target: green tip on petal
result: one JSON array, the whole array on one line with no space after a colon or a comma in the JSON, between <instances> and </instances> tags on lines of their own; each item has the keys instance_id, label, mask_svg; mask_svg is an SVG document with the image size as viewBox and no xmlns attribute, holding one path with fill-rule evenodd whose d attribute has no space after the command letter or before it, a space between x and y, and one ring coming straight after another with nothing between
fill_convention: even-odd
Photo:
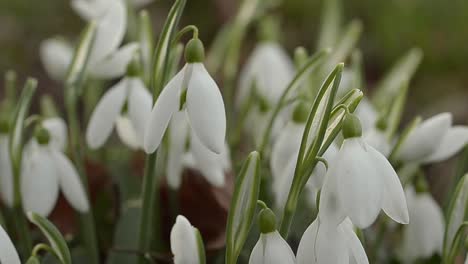
<instances>
[{"instance_id":1,"label":"green tip on petal","mask_svg":"<svg viewBox=\"0 0 468 264\"><path fill-rule=\"evenodd\" d=\"M201 40L197 38L192 38L187 44L185 50L185 59L187 63L194 63L203 62L205 57L204 45L203 44Z\"/></svg>"},{"instance_id":2,"label":"green tip on petal","mask_svg":"<svg viewBox=\"0 0 468 264\"><path fill-rule=\"evenodd\" d=\"M342 132L345 139L350 138L357 137L361 137L362 135L362 129L359 118L356 115L352 114L347 114L343 122L343 127Z\"/></svg>"},{"instance_id":3,"label":"green tip on petal","mask_svg":"<svg viewBox=\"0 0 468 264\"><path fill-rule=\"evenodd\" d=\"M267 208L266 209L262 209L259 214L258 221L261 233L265 234L268 233L274 232L276 229L276 217L274 213L271 209Z\"/></svg>"},{"instance_id":4,"label":"green tip on petal","mask_svg":"<svg viewBox=\"0 0 468 264\"><path fill-rule=\"evenodd\" d=\"M40 126L39 126L35 128L34 136L39 144L44 145L49 143L50 139L50 133L44 127Z\"/></svg>"},{"instance_id":5,"label":"green tip on petal","mask_svg":"<svg viewBox=\"0 0 468 264\"><path fill-rule=\"evenodd\" d=\"M294 109L292 118L294 122L299 123L304 123L307 121L309 114L309 108L306 103L302 102L300 102L300 103L296 105Z\"/></svg>"}]
</instances>

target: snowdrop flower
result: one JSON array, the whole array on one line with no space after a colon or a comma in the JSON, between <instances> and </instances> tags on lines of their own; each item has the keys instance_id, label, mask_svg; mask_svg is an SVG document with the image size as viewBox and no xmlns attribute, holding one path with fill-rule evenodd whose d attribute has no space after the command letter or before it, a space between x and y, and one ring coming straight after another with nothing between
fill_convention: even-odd
<instances>
[{"instance_id":1,"label":"snowdrop flower","mask_svg":"<svg viewBox=\"0 0 468 264\"><path fill-rule=\"evenodd\" d=\"M405 224L409 222L408 210L403 190L399 178L391 165L383 155L365 142L361 137L361 129L359 120L354 114L347 114L343 126L344 141L336 157L330 165L321 193L319 215L320 219L338 225L347 217L359 228L366 228L374 222L382 208L386 214L396 221Z\"/></svg>"},{"instance_id":2,"label":"snowdrop flower","mask_svg":"<svg viewBox=\"0 0 468 264\"><path fill-rule=\"evenodd\" d=\"M127 12L123 1L98 0L96 1L74 0L72 5L79 14L87 20L97 20L97 25L96 36L91 50L88 64L90 74L95 78L106 79L115 78L123 75L134 53L138 48L138 43L129 43L119 48L124 38L127 24ZM69 46L66 42L54 39L50 39L43 42L40 49L41 57L43 63L48 73L56 80L64 80L66 71L73 58L73 48Z\"/></svg>"},{"instance_id":3,"label":"snowdrop flower","mask_svg":"<svg viewBox=\"0 0 468 264\"><path fill-rule=\"evenodd\" d=\"M406 189L406 194L411 221L404 229L402 246L401 251L403 261L411 262L419 258L428 258L437 253L441 255L444 236L445 225L443 213L440 207L429 193L417 193L411 188Z\"/></svg>"},{"instance_id":4,"label":"snowdrop flower","mask_svg":"<svg viewBox=\"0 0 468 264\"><path fill-rule=\"evenodd\" d=\"M72 0L71 5L74 11L84 19L91 20L97 18L103 14L108 6L110 2L117 0ZM134 6L134 7L139 8L144 6L154 1L152 0L132 0L128 2ZM125 0L120 0L121 2L125 4Z\"/></svg>"},{"instance_id":5,"label":"snowdrop flower","mask_svg":"<svg viewBox=\"0 0 468 264\"><path fill-rule=\"evenodd\" d=\"M409 133L400 150L398 156L401 160L414 162L427 163L442 161L452 156L462 149L468 142L468 126L452 126L452 115L449 113L441 113L426 120Z\"/></svg>"},{"instance_id":6,"label":"snowdrop flower","mask_svg":"<svg viewBox=\"0 0 468 264\"><path fill-rule=\"evenodd\" d=\"M151 112L152 102L152 97L140 78L136 77L132 70L129 70L129 76L125 77L106 92L98 103L91 116L86 133L86 138L88 146L93 149L101 147L107 140L115 127L120 138L126 145L132 149L142 148L144 133L149 116Z\"/></svg>"},{"instance_id":7,"label":"snowdrop flower","mask_svg":"<svg viewBox=\"0 0 468 264\"><path fill-rule=\"evenodd\" d=\"M188 152L186 149L186 143L189 133L189 125L183 110L174 114L169 125L169 133L168 165L166 169L168 185L174 189L179 189L182 179L182 172L185 167L189 167L200 171L203 176L207 179L210 184L219 187L224 186L225 180L225 171L231 168L229 149L226 143L221 154L217 154L211 151L202 144L196 135L192 132L190 136L190 144Z\"/></svg>"},{"instance_id":8,"label":"snowdrop flower","mask_svg":"<svg viewBox=\"0 0 468 264\"><path fill-rule=\"evenodd\" d=\"M184 109L189 120L193 132L203 145L211 151L219 154L223 151L224 147L226 128L226 117L223 100L218 87L205 68L202 62L204 58L204 50L202 42L197 38L193 38L187 45L185 51L185 56L187 63L180 72L174 76L164 88L156 102L150 116L144 139L144 148L147 153L153 153L159 146L170 121L174 114L180 110Z\"/></svg>"},{"instance_id":9,"label":"snowdrop flower","mask_svg":"<svg viewBox=\"0 0 468 264\"><path fill-rule=\"evenodd\" d=\"M350 220L347 217L339 226L330 225L325 221L321 221L317 218L306 230L303 235L299 244L297 252L297 264L326 264L330 263L337 264L346 264L350 263L365 264L369 263L366 253L359 239L353 230L353 226Z\"/></svg>"},{"instance_id":10,"label":"snowdrop flower","mask_svg":"<svg viewBox=\"0 0 468 264\"><path fill-rule=\"evenodd\" d=\"M79 212L87 212L89 209L89 204L86 192L82 184L78 173L72 163L55 142L60 142L64 137L59 130L49 129L54 126L46 127L48 119L43 124L43 126L38 128L35 133L35 138L30 141L24 150L21 174L21 192L23 205L25 212L31 211L39 214L43 216L48 216L54 207L58 198L59 189L62 189L63 194L69 203Z\"/></svg>"},{"instance_id":11,"label":"snowdrop flower","mask_svg":"<svg viewBox=\"0 0 468 264\"><path fill-rule=\"evenodd\" d=\"M262 264L266 263L273 264L294 264L296 263L294 254L288 243L284 240L276 229L276 221L274 213L270 209L266 208L259 213L258 219L261 233L258 241L254 247L250 255L249 264Z\"/></svg>"},{"instance_id":12,"label":"snowdrop flower","mask_svg":"<svg viewBox=\"0 0 468 264\"><path fill-rule=\"evenodd\" d=\"M17 252L10 238L0 224L0 263L13 264L20 264L21 262Z\"/></svg>"},{"instance_id":13,"label":"snowdrop flower","mask_svg":"<svg viewBox=\"0 0 468 264\"><path fill-rule=\"evenodd\" d=\"M192 226L188 220L182 215L178 215L175 223L171 231L170 236L171 250L174 256L174 264L200 264L205 262L201 261L204 259L204 250L200 234L196 228Z\"/></svg>"},{"instance_id":14,"label":"snowdrop flower","mask_svg":"<svg viewBox=\"0 0 468 264\"><path fill-rule=\"evenodd\" d=\"M13 178L12 167L10 158L9 145L8 133L9 127L8 121L4 120L0 120L0 190L1 190L0 194L4 203L9 207L13 207L13 201L14 197L13 192Z\"/></svg>"}]
</instances>

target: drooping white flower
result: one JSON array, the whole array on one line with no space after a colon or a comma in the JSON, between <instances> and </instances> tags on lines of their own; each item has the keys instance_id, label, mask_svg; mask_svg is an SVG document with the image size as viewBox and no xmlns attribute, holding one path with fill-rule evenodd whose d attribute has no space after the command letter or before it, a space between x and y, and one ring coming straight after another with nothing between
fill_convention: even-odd
<instances>
[{"instance_id":1,"label":"drooping white flower","mask_svg":"<svg viewBox=\"0 0 468 264\"><path fill-rule=\"evenodd\" d=\"M13 190L13 177L12 166L10 158L8 134L0 133L0 186L1 190L0 194L4 203L9 207L13 206L14 195Z\"/></svg>"},{"instance_id":2,"label":"drooping white flower","mask_svg":"<svg viewBox=\"0 0 468 264\"><path fill-rule=\"evenodd\" d=\"M337 225L347 217L358 227L365 228L371 225L375 220L381 209L394 220L400 223L409 223L408 210L404 193L398 176L391 165L383 155L363 141L358 118L350 113L346 118L343 127L343 132L345 139L336 157L331 163L321 192L319 216L322 221L328 221Z\"/></svg>"},{"instance_id":3,"label":"drooping white flower","mask_svg":"<svg viewBox=\"0 0 468 264\"><path fill-rule=\"evenodd\" d=\"M409 263L419 258L428 258L437 253L441 254L442 250L444 235L444 231L445 227L443 213L440 207L429 193L425 193L417 194L411 187L405 190L411 220L409 224L404 228L402 244L401 250L402 260Z\"/></svg>"},{"instance_id":4,"label":"drooping white flower","mask_svg":"<svg viewBox=\"0 0 468 264\"><path fill-rule=\"evenodd\" d=\"M169 82L164 88L158 98L151 113L148 126L146 130L144 141L144 148L147 153L153 153L159 146L170 121L175 113L182 109L186 111L190 126L198 139L211 151L217 153L222 153L224 148L226 129L226 117L223 99L217 85L205 68L202 62L203 58L203 45L199 39L193 39L187 44L186 51L186 57L187 63ZM197 52L202 53L198 58L187 58L190 49L197 49Z\"/></svg>"},{"instance_id":5,"label":"drooping white flower","mask_svg":"<svg viewBox=\"0 0 468 264\"><path fill-rule=\"evenodd\" d=\"M175 223L171 231L170 236L171 250L174 256L174 264L200 264L200 252L204 250L199 243L197 237L199 234L197 229L191 225L189 221L182 215L178 215Z\"/></svg>"},{"instance_id":6,"label":"drooping white flower","mask_svg":"<svg viewBox=\"0 0 468 264\"><path fill-rule=\"evenodd\" d=\"M119 48L124 38L127 24L127 12L123 1L95 0L97 1L73 0L72 5L77 12L86 20L95 20L97 23L96 35L90 53L88 65L89 74L93 77L101 79L106 79L115 78L123 75L133 55L138 48L138 42L129 43ZM44 41L41 45L41 59L48 73L56 80L63 80L73 56L73 48L65 42L55 39L51 39Z\"/></svg>"},{"instance_id":7,"label":"drooping white flower","mask_svg":"<svg viewBox=\"0 0 468 264\"><path fill-rule=\"evenodd\" d=\"M275 264L295 264L296 261L294 253L286 241L284 240L276 229L276 220L273 212L269 209L263 209L259 214L258 219L261 233L258 241L252 251L249 260L249 264L262 264L266 263Z\"/></svg>"},{"instance_id":8,"label":"drooping white flower","mask_svg":"<svg viewBox=\"0 0 468 264\"><path fill-rule=\"evenodd\" d=\"M337 226L328 224L328 223L317 218L307 229L304 233L299 244L297 254L297 264L346 264L350 263L363 264L368 264L369 262L364 249L359 239L353 230L353 226L350 220L347 218L342 223Z\"/></svg>"},{"instance_id":9,"label":"drooping white flower","mask_svg":"<svg viewBox=\"0 0 468 264\"><path fill-rule=\"evenodd\" d=\"M74 11L84 19L89 20L98 18L103 15L110 2L114 1L116 0L72 0L71 5ZM139 8L152 2L154 0L132 0L128 2L135 6L133 7ZM125 0L119 0L124 3L125 3Z\"/></svg>"},{"instance_id":10,"label":"drooping white flower","mask_svg":"<svg viewBox=\"0 0 468 264\"><path fill-rule=\"evenodd\" d=\"M225 182L225 171L231 168L229 149L225 143L222 153L218 154L211 151L203 145L195 134L190 132L190 128L184 110L174 114L171 120L169 127L170 134L169 137L168 163L166 172L168 184L171 188L178 189L181 183L183 168L189 167L200 171L203 176L214 186L223 186ZM186 143L188 139L190 133L190 144L188 148Z\"/></svg>"},{"instance_id":11,"label":"drooping white flower","mask_svg":"<svg viewBox=\"0 0 468 264\"><path fill-rule=\"evenodd\" d=\"M94 110L91 116L86 133L86 138L88 146L94 149L101 147L106 141L116 125L118 134L122 141L128 146L133 149L141 148L143 145L143 138L148 118L151 111L152 97L145 86L141 79L134 77L125 77L112 87L104 94ZM123 111L125 107L127 104L127 112Z\"/></svg>"},{"instance_id":12,"label":"drooping white flower","mask_svg":"<svg viewBox=\"0 0 468 264\"><path fill-rule=\"evenodd\" d=\"M76 169L72 163L55 142L58 142L57 138L62 137L61 133L62 129L55 130L48 127L43 126L42 131L44 137L32 139L27 145L24 151L21 172L21 193L23 205L25 212L31 211L47 217L55 206L60 189L67 200L73 208L80 212L87 212L89 209L89 203L86 192ZM43 123L47 124L47 120Z\"/></svg>"},{"instance_id":13,"label":"drooping white flower","mask_svg":"<svg viewBox=\"0 0 468 264\"><path fill-rule=\"evenodd\" d=\"M20 264L21 262L18 254L10 238L1 225L0 226L0 263L11 264Z\"/></svg>"},{"instance_id":14,"label":"drooping white flower","mask_svg":"<svg viewBox=\"0 0 468 264\"><path fill-rule=\"evenodd\" d=\"M468 143L468 126L452 126L452 115L449 113L441 113L426 120L409 133L398 154L399 159L406 161L425 163L431 163L445 160L458 152Z\"/></svg>"}]
</instances>

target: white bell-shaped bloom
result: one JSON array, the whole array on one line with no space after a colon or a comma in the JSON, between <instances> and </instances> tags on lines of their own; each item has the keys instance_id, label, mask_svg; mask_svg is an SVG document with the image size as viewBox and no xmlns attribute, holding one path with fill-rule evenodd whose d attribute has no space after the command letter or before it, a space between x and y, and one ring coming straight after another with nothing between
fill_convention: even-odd
<instances>
[{"instance_id":1,"label":"white bell-shaped bloom","mask_svg":"<svg viewBox=\"0 0 468 264\"><path fill-rule=\"evenodd\" d=\"M66 41L62 39L58 38L51 38L44 41L40 44L40 57L43 65L48 75L53 79L57 81L62 81L67 73L68 68L73 58L73 47Z\"/></svg>"},{"instance_id":2,"label":"white bell-shaped bloom","mask_svg":"<svg viewBox=\"0 0 468 264\"><path fill-rule=\"evenodd\" d=\"M89 203L86 192L83 186L77 170L69 159L62 151L55 142L54 138L62 132L54 130L44 127L49 132L50 138L49 143L39 144L34 138L29 142L24 150L23 157L21 175L21 193L23 205L25 212L31 211L47 217L55 206L60 189L67 200L73 208L80 212L87 212L89 209Z\"/></svg>"},{"instance_id":3,"label":"white bell-shaped bloom","mask_svg":"<svg viewBox=\"0 0 468 264\"><path fill-rule=\"evenodd\" d=\"M96 35L90 53L88 65L88 71L92 77L103 79L115 78L124 75L128 65L139 46L136 42L129 43L119 48L124 38L127 25L127 12L124 1L102 0L89 1L83 0L74 0L71 5L85 20L94 20L97 22ZM65 42L53 39L45 40L41 45L41 58L48 73L56 80L63 80L73 56L73 48Z\"/></svg>"},{"instance_id":4,"label":"white bell-shaped bloom","mask_svg":"<svg viewBox=\"0 0 468 264\"><path fill-rule=\"evenodd\" d=\"M320 219L316 219L307 229L304 233L298 247L297 254L297 264L346 264L350 263L363 264L368 264L369 262L364 249L359 239L355 233L351 221L347 219L337 226L328 224L326 221L320 221Z\"/></svg>"},{"instance_id":5,"label":"white bell-shaped bloom","mask_svg":"<svg viewBox=\"0 0 468 264\"><path fill-rule=\"evenodd\" d=\"M88 146L93 149L101 147L106 141L116 125L118 134L124 143L133 149L142 148L144 133L151 109L152 103L152 97L142 81L138 78L134 77L125 77L106 92L98 103L91 116L86 133L86 138ZM125 105L127 105L127 109L126 113L122 114Z\"/></svg>"},{"instance_id":6,"label":"white bell-shaped bloom","mask_svg":"<svg viewBox=\"0 0 468 264\"><path fill-rule=\"evenodd\" d=\"M294 253L288 244L281 236L277 231L266 233L261 233L258 241L252 250L251 255L249 260L249 264L262 264L266 263L273 264L295 264L295 258Z\"/></svg>"},{"instance_id":7,"label":"white bell-shaped bloom","mask_svg":"<svg viewBox=\"0 0 468 264\"><path fill-rule=\"evenodd\" d=\"M74 11L84 19L86 20L90 20L98 18L104 14L110 2L117 0L72 0L71 5ZM135 6L133 7L139 8L154 1L152 0L132 0L128 2ZM119 0L124 3L127 0Z\"/></svg>"},{"instance_id":8,"label":"white bell-shaped bloom","mask_svg":"<svg viewBox=\"0 0 468 264\"><path fill-rule=\"evenodd\" d=\"M355 111L355 113L359 118L361 121L362 129L364 135L368 131L374 129L375 126L378 119L378 113L370 101L365 98L362 98L362 99L357 107Z\"/></svg>"},{"instance_id":9,"label":"white bell-shaped bloom","mask_svg":"<svg viewBox=\"0 0 468 264\"><path fill-rule=\"evenodd\" d=\"M293 78L295 72L293 63L289 57L279 44L270 41L268 42L261 42L254 50L240 74L240 82L238 92L237 101L238 107L247 99L251 92L252 85L255 81L256 92L270 103L272 104L276 103L287 86Z\"/></svg>"},{"instance_id":10,"label":"white bell-shaped bloom","mask_svg":"<svg viewBox=\"0 0 468 264\"><path fill-rule=\"evenodd\" d=\"M347 215L355 225L361 228L365 228L371 225L375 220L382 207L386 214L399 223L409 223L408 210L405 197L400 180L388 160L378 151L366 143L359 137L353 137L345 139L335 159L331 162L321 193L319 216L323 221L329 221L339 225Z\"/></svg>"},{"instance_id":11,"label":"white bell-shaped bloom","mask_svg":"<svg viewBox=\"0 0 468 264\"><path fill-rule=\"evenodd\" d=\"M4 203L9 207L13 206L14 195L13 190L13 175L9 149L9 143L8 134L0 133L0 194Z\"/></svg>"},{"instance_id":12,"label":"white bell-shaped bloom","mask_svg":"<svg viewBox=\"0 0 468 264\"><path fill-rule=\"evenodd\" d=\"M181 183L183 168L189 167L199 171L208 181L211 185L219 187L225 184L225 172L231 168L230 154L228 146L225 144L221 154L216 154L205 147L194 133L190 133L190 145L188 149L186 144L190 129L184 110L174 114L171 120L169 129L170 133L169 138L168 164L166 173L169 186L174 189L178 189Z\"/></svg>"},{"instance_id":13,"label":"white bell-shaped bloom","mask_svg":"<svg viewBox=\"0 0 468 264\"><path fill-rule=\"evenodd\" d=\"M385 156L387 157L390 154L391 150L391 145L388 141L384 131L383 131L376 127L373 128L368 130L363 134L363 138L365 142L377 150Z\"/></svg>"},{"instance_id":14,"label":"white bell-shaped bloom","mask_svg":"<svg viewBox=\"0 0 468 264\"><path fill-rule=\"evenodd\" d=\"M398 156L401 160L414 162L427 163L442 161L452 156L462 149L468 142L468 126L452 126L452 115L449 113L441 113L426 120L409 133L399 152Z\"/></svg>"},{"instance_id":15,"label":"white bell-shaped bloom","mask_svg":"<svg viewBox=\"0 0 468 264\"><path fill-rule=\"evenodd\" d=\"M175 223L171 231L170 236L171 250L174 256L174 264L200 264L200 250L200 246L198 243L197 233L198 233L197 229L191 225L189 221L182 215L178 215Z\"/></svg>"},{"instance_id":16,"label":"white bell-shaped bloom","mask_svg":"<svg viewBox=\"0 0 468 264\"><path fill-rule=\"evenodd\" d=\"M0 263L11 264L20 264L21 262L18 254L10 238L0 224Z\"/></svg>"},{"instance_id":17,"label":"white bell-shaped bloom","mask_svg":"<svg viewBox=\"0 0 468 264\"><path fill-rule=\"evenodd\" d=\"M144 139L144 148L147 153L152 153L158 148L171 119L176 112L183 108L186 112L189 120L190 126L198 139L211 151L217 153L222 153L224 146L226 130L226 117L223 99L217 85L207 71L202 63L187 63L180 72L175 75L163 89L155 104L150 116L149 122ZM181 101L186 91L186 99L184 105L180 105Z\"/></svg>"},{"instance_id":18,"label":"white bell-shaped bloom","mask_svg":"<svg viewBox=\"0 0 468 264\"><path fill-rule=\"evenodd\" d=\"M437 253L441 254L442 250L445 226L443 213L440 207L429 193L418 194L411 188L408 189L406 189L406 194L411 221L404 229L401 252L402 258L405 262L411 263L419 258L428 258Z\"/></svg>"}]
</instances>

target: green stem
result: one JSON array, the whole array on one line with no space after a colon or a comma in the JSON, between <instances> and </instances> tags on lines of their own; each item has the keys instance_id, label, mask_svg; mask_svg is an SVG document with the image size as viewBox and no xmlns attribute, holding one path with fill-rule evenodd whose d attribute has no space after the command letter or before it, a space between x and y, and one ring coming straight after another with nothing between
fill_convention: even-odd
<instances>
[{"instance_id":1,"label":"green stem","mask_svg":"<svg viewBox=\"0 0 468 264\"><path fill-rule=\"evenodd\" d=\"M65 87L66 92L65 97L69 128L69 136L71 157L78 171L84 188L87 193L87 196L90 198L88 187L88 181L86 173L83 151L84 144L80 139L80 126L77 108L77 96L76 91L80 90L73 87ZM92 208L91 207L88 213L79 213L79 220L83 237L87 249L88 257L91 264L99 264L99 256L96 233Z\"/></svg>"},{"instance_id":2,"label":"green stem","mask_svg":"<svg viewBox=\"0 0 468 264\"><path fill-rule=\"evenodd\" d=\"M142 208L140 221L139 240L139 244L138 249L143 252L151 252L151 244L152 238L159 239L159 235L155 232L154 236L152 231L156 231L158 229L156 228L152 230L154 216L155 202L155 194L157 193L158 185L158 180L155 173L156 169L157 151L153 153L146 156L145 168L145 172L143 181L142 200ZM145 259L144 255L140 255L138 263L144 263Z\"/></svg>"},{"instance_id":3,"label":"green stem","mask_svg":"<svg viewBox=\"0 0 468 264\"><path fill-rule=\"evenodd\" d=\"M465 231L468 226L468 221L462 223L455 234L454 238L452 242L451 247L448 253L445 258L444 256L444 262L442 263L446 264L455 263L455 259L460 243L462 237L465 233Z\"/></svg>"}]
</instances>

